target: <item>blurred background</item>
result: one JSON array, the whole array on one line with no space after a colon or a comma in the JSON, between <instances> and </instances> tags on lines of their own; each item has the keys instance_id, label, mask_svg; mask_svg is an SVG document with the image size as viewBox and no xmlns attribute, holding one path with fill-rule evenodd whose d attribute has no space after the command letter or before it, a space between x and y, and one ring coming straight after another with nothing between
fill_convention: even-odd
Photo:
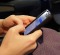
<instances>
[{"instance_id":1,"label":"blurred background","mask_svg":"<svg viewBox=\"0 0 60 55\"><path fill-rule=\"evenodd\" d=\"M3 19L10 15L14 14L17 15L28 15L37 17L38 15L46 9L49 9L53 15L53 16L52 20L48 22L48 23L44 25L44 27L51 28L57 30L59 33L60 31L60 0L0 0L0 19Z\"/></svg>"}]
</instances>

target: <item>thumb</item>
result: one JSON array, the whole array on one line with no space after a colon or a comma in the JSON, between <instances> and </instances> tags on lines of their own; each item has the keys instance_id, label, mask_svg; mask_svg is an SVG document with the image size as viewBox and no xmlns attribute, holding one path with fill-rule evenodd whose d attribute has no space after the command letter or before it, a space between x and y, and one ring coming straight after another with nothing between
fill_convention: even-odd
<instances>
[{"instance_id":1,"label":"thumb","mask_svg":"<svg viewBox=\"0 0 60 55\"><path fill-rule=\"evenodd\" d=\"M35 42L40 36L41 38L42 32L41 30L40 30L38 30L29 35L29 38L34 40Z\"/></svg>"}]
</instances>

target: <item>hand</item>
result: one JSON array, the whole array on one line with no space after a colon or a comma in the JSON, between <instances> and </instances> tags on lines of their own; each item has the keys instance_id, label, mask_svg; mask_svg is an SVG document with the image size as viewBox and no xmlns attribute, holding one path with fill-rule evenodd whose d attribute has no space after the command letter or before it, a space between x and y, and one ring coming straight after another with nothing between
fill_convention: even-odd
<instances>
[{"instance_id":1,"label":"hand","mask_svg":"<svg viewBox=\"0 0 60 55\"><path fill-rule=\"evenodd\" d=\"M3 32L6 33L9 29L10 28L16 25L21 23L22 20L25 27L35 19L35 17L24 15L20 15L14 16L16 15L12 15L4 19L2 23L3 25Z\"/></svg>"},{"instance_id":2,"label":"hand","mask_svg":"<svg viewBox=\"0 0 60 55\"><path fill-rule=\"evenodd\" d=\"M40 30L38 30L31 34L27 35L24 35L18 34L25 30L24 25L22 23L21 21L21 23L9 29L9 30L5 36L1 45L0 50L0 55L23 55L30 51L34 50L36 47L37 46L36 41L42 34L42 31Z\"/></svg>"}]
</instances>

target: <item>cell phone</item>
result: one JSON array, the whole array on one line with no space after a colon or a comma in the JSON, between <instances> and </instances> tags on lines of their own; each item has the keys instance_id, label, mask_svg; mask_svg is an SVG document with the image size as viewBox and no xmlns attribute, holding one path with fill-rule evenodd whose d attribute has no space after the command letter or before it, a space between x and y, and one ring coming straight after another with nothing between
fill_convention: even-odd
<instances>
[{"instance_id":1,"label":"cell phone","mask_svg":"<svg viewBox=\"0 0 60 55\"><path fill-rule=\"evenodd\" d=\"M24 35L30 34L30 33L34 32L34 31L39 29L46 23L50 20L51 20L52 15L50 11L47 9L44 11L34 20L27 26L24 32Z\"/></svg>"}]
</instances>

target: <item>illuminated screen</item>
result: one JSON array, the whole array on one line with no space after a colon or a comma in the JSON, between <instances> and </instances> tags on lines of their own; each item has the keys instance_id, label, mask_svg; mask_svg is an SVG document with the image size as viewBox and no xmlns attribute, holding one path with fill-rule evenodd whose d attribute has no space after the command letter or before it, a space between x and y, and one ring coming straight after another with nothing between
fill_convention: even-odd
<instances>
[{"instance_id":1,"label":"illuminated screen","mask_svg":"<svg viewBox=\"0 0 60 55\"><path fill-rule=\"evenodd\" d=\"M33 22L25 29L24 34L24 35L28 34L39 25L47 18L48 12L46 12L44 13Z\"/></svg>"}]
</instances>

